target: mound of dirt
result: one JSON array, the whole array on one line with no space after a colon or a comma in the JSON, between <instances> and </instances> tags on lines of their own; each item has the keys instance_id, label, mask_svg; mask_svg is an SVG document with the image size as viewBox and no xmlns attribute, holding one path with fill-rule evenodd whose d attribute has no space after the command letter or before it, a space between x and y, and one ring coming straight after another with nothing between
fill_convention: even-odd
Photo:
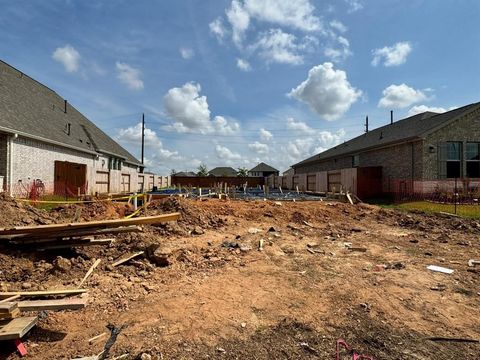
<instances>
[{"instance_id":1,"label":"mound of dirt","mask_svg":"<svg viewBox=\"0 0 480 360\"><path fill-rule=\"evenodd\" d=\"M18 201L5 194L0 194L0 227L24 226L29 225L44 225L53 223L54 218L46 211L38 209L21 201Z\"/></svg>"}]
</instances>

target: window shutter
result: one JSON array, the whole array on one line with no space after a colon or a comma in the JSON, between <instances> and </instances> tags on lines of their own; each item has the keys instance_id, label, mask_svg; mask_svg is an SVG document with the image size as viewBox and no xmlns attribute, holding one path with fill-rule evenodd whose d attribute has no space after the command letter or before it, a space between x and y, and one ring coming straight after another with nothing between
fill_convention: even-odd
<instances>
[{"instance_id":1,"label":"window shutter","mask_svg":"<svg viewBox=\"0 0 480 360\"><path fill-rule=\"evenodd\" d=\"M447 175L447 166L446 162L447 158L447 143L443 142L444 143L439 143L437 147L438 151L438 178L441 179L446 179Z\"/></svg>"}]
</instances>

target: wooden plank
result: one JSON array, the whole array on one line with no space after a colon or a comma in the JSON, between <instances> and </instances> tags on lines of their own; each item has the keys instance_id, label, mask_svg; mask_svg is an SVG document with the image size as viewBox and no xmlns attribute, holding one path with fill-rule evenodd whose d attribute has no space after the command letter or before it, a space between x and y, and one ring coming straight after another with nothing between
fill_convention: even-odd
<instances>
[{"instance_id":1,"label":"wooden plank","mask_svg":"<svg viewBox=\"0 0 480 360\"><path fill-rule=\"evenodd\" d=\"M354 205L354 203L349 193L347 191L346 196L348 200L351 205Z\"/></svg>"},{"instance_id":2,"label":"wooden plank","mask_svg":"<svg viewBox=\"0 0 480 360\"><path fill-rule=\"evenodd\" d=\"M0 313L0 320L5 319L12 319L18 317L20 314L20 310L17 306L12 312L6 313Z\"/></svg>"},{"instance_id":3,"label":"wooden plank","mask_svg":"<svg viewBox=\"0 0 480 360\"><path fill-rule=\"evenodd\" d=\"M99 239L83 241L75 240L63 240L55 241L47 243L41 243L29 244L30 247L35 247L39 246L37 250L46 250L63 249L76 247L95 246L104 245L108 245L115 241L114 237L107 239Z\"/></svg>"},{"instance_id":4,"label":"wooden plank","mask_svg":"<svg viewBox=\"0 0 480 360\"><path fill-rule=\"evenodd\" d=\"M16 302L5 302L0 304L0 313L11 313L14 309L18 308L18 306Z\"/></svg>"},{"instance_id":5,"label":"wooden plank","mask_svg":"<svg viewBox=\"0 0 480 360\"><path fill-rule=\"evenodd\" d=\"M171 213L160 215L135 218L107 220L76 223L57 224L33 226L29 226L8 228L0 228L0 235L31 234L39 234L63 231L72 231L90 228L106 228L132 225L155 224L178 220L180 213Z\"/></svg>"},{"instance_id":6,"label":"wooden plank","mask_svg":"<svg viewBox=\"0 0 480 360\"><path fill-rule=\"evenodd\" d=\"M80 288L93 272L96 267L100 264L101 260L102 259L97 259L90 268L87 272L83 279L81 281L78 287Z\"/></svg>"},{"instance_id":7,"label":"wooden plank","mask_svg":"<svg viewBox=\"0 0 480 360\"><path fill-rule=\"evenodd\" d=\"M46 311L75 310L85 308L86 304L86 299L82 298L76 298L72 299L66 299L44 300L21 301L17 303L20 311Z\"/></svg>"},{"instance_id":8,"label":"wooden plank","mask_svg":"<svg viewBox=\"0 0 480 360\"><path fill-rule=\"evenodd\" d=\"M8 297L4 299L2 299L0 300L0 304L6 302L10 302L20 297L20 295L15 295Z\"/></svg>"},{"instance_id":9,"label":"wooden plank","mask_svg":"<svg viewBox=\"0 0 480 360\"><path fill-rule=\"evenodd\" d=\"M25 334L35 326L37 322L37 317L36 316L32 317L25 317L17 318L10 320L6 320L0 321L0 340L9 340L18 339L22 338Z\"/></svg>"},{"instance_id":10,"label":"wooden plank","mask_svg":"<svg viewBox=\"0 0 480 360\"><path fill-rule=\"evenodd\" d=\"M79 237L91 235L98 235L119 233L134 232L142 232L143 228L140 226L133 225L131 226L126 226L114 228L100 229L92 228L94 229L77 230L72 236L72 231L60 231L52 233L38 234L40 235L30 234L26 234L10 235L0 236L0 240L9 240L21 242L32 242L51 241L52 239L63 238Z\"/></svg>"},{"instance_id":11,"label":"wooden plank","mask_svg":"<svg viewBox=\"0 0 480 360\"><path fill-rule=\"evenodd\" d=\"M126 257L119 260L113 263L112 266L115 267L124 263L134 258L143 254L144 254L144 251L140 251Z\"/></svg>"},{"instance_id":12,"label":"wooden plank","mask_svg":"<svg viewBox=\"0 0 480 360\"><path fill-rule=\"evenodd\" d=\"M31 297L52 296L73 295L82 294L88 291L85 289L60 289L58 290L36 291L16 291L4 292L0 292L0 298L10 297L16 295L24 297Z\"/></svg>"}]
</instances>

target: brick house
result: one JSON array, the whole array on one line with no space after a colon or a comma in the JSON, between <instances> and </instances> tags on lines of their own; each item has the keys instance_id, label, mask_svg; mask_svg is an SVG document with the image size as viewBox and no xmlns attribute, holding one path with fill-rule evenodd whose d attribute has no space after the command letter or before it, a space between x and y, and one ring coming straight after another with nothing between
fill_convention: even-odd
<instances>
[{"instance_id":1,"label":"brick house","mask_svg":"<svg viewBox=\"0 0 480 360\"><path fill-rule=\"evenodd\" d=\"M279 171L271 166L265 163L261 162L253 168L248 171L248 176L255 177L267 177L271 175L279 176Z\"/></svg>"},{"instance_id":2,"label":"brick house","mask_svg":"<svg viewBox=\"0 0 480 360\"><path fill-rule=\"evenodd\" d=\"M421 193L432 191L439 184L449 184L456 178L469 179L470 183L478 183L480 176L480 103L475 103L443 113L424 112L375 129L293 165L295 181L307 187L307 177L317 174L315 190L329 190L329 175L334 174L336 184L342 185L353 180L358 183L362 172L366 176L381 173L381 191L386 192L398 191L394 187L407 186L412 191ZM343 172L350 172L345 176Z\"/></svg>"},{"instance_id":3,"label":"brick house","mask_svg":"<svg viewBox=\"0 0 480 360\"><path fill-rule=\"evenodd\" d=\"M158 181L153 174L143 174L143 165L134 157L54 91L0 60L0 190L5 189L13 195L25 195L33 182L40 184L45 192L68 192L75 196L78 192L85 193L112 193L138 191L137 187L146 188L153 184L158 185Z\"/></svg>"}]
</instances>

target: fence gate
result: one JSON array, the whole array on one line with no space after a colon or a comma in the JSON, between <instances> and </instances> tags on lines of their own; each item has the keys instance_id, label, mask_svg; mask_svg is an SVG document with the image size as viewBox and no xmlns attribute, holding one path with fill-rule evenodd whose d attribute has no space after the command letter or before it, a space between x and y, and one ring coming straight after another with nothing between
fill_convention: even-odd
<instances>
[{"instance_id":1,"label":"fence gate","mask_svg":"<svg viewBox=\"0 0 480 360\"><path fill-rule=\"evenodd\" d=\"M316 191L316 175L308 175L307 178L307 190L310 191Z\"/></svg>"},{"instance_id":2,"label":"fence gate","mask_svg":"<svg viewBox=\"0 0 480 360\"><path fill-rule=\"evenodd\" d=\"M327 177L328 175L328 191L331 192L335 191L336 192L340 192L342 184L341 183L341 174L340 170L335 172L328 172Z\"/></svg>"},{"instance_id":3,"label":"fence gate","mask_svg":"<svg viewBox=\"0 0 480 360\"><path fill-rule=\"evenodd\" d=\"M130 174L122 174L121 177L122 188L122 192L126 193L130 193L131 192L130 187Z\"/></svg>"},{"instance_id":4,"label":"fence gate","mask_svg":"<svg viewBox=\"0 0 480 360\"><path fill-rule=\"evenodd\" d=\"M105 171L97 171L95 181L96 187L95 191L99 193L108 193L109 191L109 172Z\"/></svg>"}]
</instances>

